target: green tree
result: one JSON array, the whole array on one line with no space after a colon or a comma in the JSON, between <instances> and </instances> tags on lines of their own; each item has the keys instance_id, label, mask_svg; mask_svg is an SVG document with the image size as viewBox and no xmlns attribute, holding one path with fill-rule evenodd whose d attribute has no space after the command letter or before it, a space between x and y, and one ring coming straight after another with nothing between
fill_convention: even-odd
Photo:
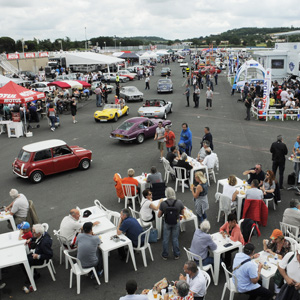
<instances>
[{"instance_id":1,"label":"green tree","mask_svg":"<svg viewBox=\"0 0 300 300\"><path fill-rule=\"evenodd\" d=\"M0 40L0 53L5 52L10 53L15 52L16 49L15 40L9 37L1 37Z\"/></svg>"}]
</instances>

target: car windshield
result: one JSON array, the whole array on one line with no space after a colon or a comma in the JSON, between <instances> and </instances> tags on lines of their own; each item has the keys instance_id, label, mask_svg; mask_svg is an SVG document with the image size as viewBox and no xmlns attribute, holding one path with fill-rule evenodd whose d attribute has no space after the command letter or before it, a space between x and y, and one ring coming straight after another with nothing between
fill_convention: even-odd
<instances>
[{"instance_id":1,"label":"car windshield","mask_svg":"<svg viewBox=\"0 0 300 300\"><path fill-rule=\"evenodd\" d=\"M30 152L25 151L22 149L19 153L18 157L17 157L19 160L24 162L28 162L31 154L30 153Z\"/></svg>"},{"instance_id":2,"label":"car windshield","mask_svg":"<svg viewBox=\"0 0 300 300\"><path fill-rule=\"evenodd\" d=\"M124 130L127 131L136 123L125 121L127 122L125 122L118 127L118 129Z\"/></svg>"},{"instance_id":3,"label":"car windshield","mask_svg":"<svg viewBox=\"0 0 300 300\"><path fill-rule=\"evenodd\" d=\"M103 107L104 111L106 109L120 109L120 105L116 104L105 104L104 109Z\"/></svg>"},{"instance_id":4,"label":"car windshield","mask_svg":"<svg viewBox=\"0 0 300 300\"><path fill-rule=\"evenodd\" d=\"M166 84L170 83L170 80L159 80L159 82L157 83L162 84Z\"/></svg>"},{"instance_id":5,"label":"car windshield","mask_svg":"<svg viewBox=\"0 0 300 300\"><path fill-rule=\"evenodd\" d=\"M124 89L125 91L130 92L135 92L138 90L134 87L130 87L132 88L128 88Z\"/></svg>"}]
</instances>

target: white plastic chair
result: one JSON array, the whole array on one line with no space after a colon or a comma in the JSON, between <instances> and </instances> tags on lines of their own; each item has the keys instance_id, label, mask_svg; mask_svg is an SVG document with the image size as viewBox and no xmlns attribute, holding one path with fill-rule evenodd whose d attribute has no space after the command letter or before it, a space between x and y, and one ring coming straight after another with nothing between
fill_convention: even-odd
<instances>
[{"instance_id":1,"label":"white plastic chair","mask_svg":"<svg viewBox=\"0 0 300 300\"><path fill-rule=\"evenodd\" d=\"M203 267L202 260L201 256L193 253L188 250L184 247L184 249L186 253L188 260L198 260L199 264L199 269L206 271L210 270L213 278L214 280L214 272L212 264L209 264Z\"/></svg>"},{"instance_id":2,"label":"white plastic chair","mask_svg":"<svg viewBox=\"0 0 300 300\"><path fill-rule=\"evenodd\" d=\"M191 215L188 219L182 218L180 221L180 228L181 232L185 231L186 227L187 226L185 226L187 222L193 221L195 226L195 231L198 227L198 220L197 216L193 213L191 213ZM186 206L185 209L188 209Z\"/></svg>"},{"instance_id":3,"label":"white plastic chair","mask_svg":"<svg viewBox=\"0 0 300 300\"><path fill-rule=\"evenodd\" d=\"M56 275L56 272L51 258L50 260L49 258L48 263L45 259L43 265L37 265L31 266L31 271L33 275L34 273L34 269L39 269L47 267L49 271L53 281L56 281L56 279L54 275L55 273Z\"/></svg>"},{"instance_id":4,"label":"white plastic chair","mask_svg":"<svg viewBox=\"0 0 300 300\"><path fill-rule=\"evenodd\" d=\"M169 161L165 158L163 156L162 160L165 173L164 178L165 183L167 184L169 180L169 177L171 173L171 167Z\"/></svg>"},{"instance_id":5,"label":"white plastic chair","mask_svg":"<svg viewBox=\"0 0 300 300\"><path fill-rule=\"evenodd\" d=\"M186 170L185 168L178 167L174 167L176 180L175 186L175 190L177 193L177 187L179 182L181 182L182 188L182 193L184 193L184 187L185 181L187 181L188 180Z\"/></svg>"},{"instance_id":6,"label":"white plastic chair","mask_svg":"<svg viewBox=\"0 0 300 300\"><path fill-rule=\"evenodd\" d=\"M149 242L149 237L152 226L149 227L149 228L140 234L139 233L138 239L138 243L137 247L133 247L134 250L137 251L141 251L144 265L144 267L147 267L146 252L145 250L148 248L152 262L154 259L152 253L151 246ZM141 242L142 236L145 236L143 246L141 246ZM129 252L128 250L126 262L127 264L129 257Z\"/></svg>"},{"instance_id":7,"label":"white plastic chair","mask_svg":"<svg viewBox=\"0 0 300 300\"><path fill-rule=\"evenodd\" d=\"M226 266L223 261L222 263L221 261L221 265L223 268L225 273L226 281L224 285L224 286L222 294L221 300L223 300L225 295L226 289L229 289L230 295L230 300L233 300L234 296L235 293L239 293L238 292L237 288L233 279L234 276L236 282L236 277L231 273L227 270Z\"/></svg>"},{"instance_id":8,"label":"white plastic chair","mask_svg":"<svg viewBox=\"0 0 300 300\"><path fill-rule=\"evenodd\" d=\"M120 219L120 213L118 212L112 211L108 211L108 213L107 218L116 226L118 226Z\"/></svg>"},{"instance_id":9,"label":"white plastic chair","mask_svg":"<svg viewBox=\"0 0 300 300\"><path fill-rule=\"evenodd\" d=\"M131 211L132 217L136 219L142 227L147 227L153 224L151 223L153 222L147 222L143 221L141 217L140 212L133 210L130 206L129 209Z\"/></svg>"},{"instance_id":10,"label":"white plastic chair","mask_svg":"<svg viewBox=\"0 0 300 300\"><path fill-rule=\"evenodd\" d=\"M67 249L68 249L68 252L73 252L77 251L77 248L72 249L68 240L64 237L60 235L60 230L53 230L54 235L56 236L59 242L60 246L60 264L62 264L63 251ZM68 269L68 260L65 256L65 268Z\"/></svg>"},{"instance_id":11,"label":"white plastic chair","mask_svg":"<svg viewBox=\"0 0 300 300\"><path fill-rule=\"evenodd\" d=\"M94 202L95 206L99 208L101 210L107 213L110 211L103 205L101 203L98 199L95 199Z\"/></svg>"},{"instance_id":12,"label":"white plastic chair","mask_svg":"<svg viewBox=\"0 0 300 300\"><path fill-rule=\"evenodd\" d=\"M215 183L216 183L216 178L214 170L214 168L210 168L212 169L208 169L208 176L212 175L210 176L212 176Z\"/></svg>"},{"instance_id":13,"label":"white plastic chair","mask_svg":"<svg viewBox=\"0 0 300 300\"><path fill-rule=\"evenodd\" d=\"M285 238L285 240L289 241L291 245L291 250L289 251L296 251L296 248L298 244L296 240L293 238L289 236L287 237L288 236L283 237Z\"/></svg>"},{"instance_id":14,"label":"white plastic chair","mask_svg":"<svg viewBox=\"0 0 300 300\"><path fill-rule=\"evenodd\" d=\"M296 237L296 241L299 243L300 242L299 233L299 227L289 224L281 222L280 223L280 229L283 233L285 235L289 235L289 233L292 233L293 236Z\"/></svg>"},{"instance_id":15,"label":"white plastic chair","mask_svg":"<svg viewBox=\"0 0 300 300\"><path fill-rule=\"evenodd\" d=\"M230 206L228 207L231 207L232 198L231 200L228 196L221 194L220 193L219 204L219 208L217 222L221 221L220 220L221 212L223 211L225 215L225 224L227 221L228 215L232 210L232 208L231 209L229 212L223 210L222 207L222 206L224 202L229 202L226 204ZM233 209L237 209L235 208L233 208Z\"/></svg>"},{"instance_id":16,"label":"white plastic chair","mask_svg":"<svg viewBox=\"0 0 300 300\"><path fill-rule=\"evenodd\" d=\"M128 204L128 200L131 199L132 203L133 209L136 210L135 205L135 201L137 198L140 203L140 198L137 192L137 188L136 185L128 184L122 184L122 188L125 198L125 208L127 208Z\"/></svg>"},{"instance_id":17,"label":"white plastic chair","mask_svg":"<svg viewBox=\"0 0 300 300\"><path fill-rule=\"evenodd\" d=\"M273 202L273 209L276 210L276 205L274 199L274 197L269 199L264 199L264 201L267 207L268 207L269 203L269 202Z\"/></svg>"},{"instance_id":18,"label":"white plastic chair","mask_svg":"<svg viewBox=\"0 0 300 300\"><path fill-rule=\"evenodd\" d=\"M201 271L205 278L206 284L206 292L211 282L211 280L210 276L206 271L202 270L198 267L199 271Z\"/></svg>"},{"instance_id":19,"label":"white plastic chair","mask_svg":"<svg viewBox=\"0 0 300 300\"><path fill-rule=\"evenodd\" d=\"M90 273L92 270L97 281L98 285L100 285L100 281L97 273L95 267L87 268L82 268L80 260L70 255L67 250L64 250L65 255L68 259L70 263L71 267L70 272L70 288L72 288L72 280L73 274L76 275L77 287L77 294L80 294L80 286L81 276Z\"/></svg>"},{"instance_id":20,"label":"white plastic chair","mask_svg":"<svg viewBox=\"0 0 300 300\"><path fill-rule=\"evenodd\" d=\"M48 223L42 223L42 225L44 228L45 232L48 232L49 228L49 227Z\"/></svg>"}]
</instances>

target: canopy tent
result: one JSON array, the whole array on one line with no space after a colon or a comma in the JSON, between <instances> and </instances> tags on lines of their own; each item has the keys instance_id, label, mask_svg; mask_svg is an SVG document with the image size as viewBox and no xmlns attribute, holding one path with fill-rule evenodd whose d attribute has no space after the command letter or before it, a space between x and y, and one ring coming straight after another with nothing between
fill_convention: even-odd
<instances>
[{"instance_id":1,"label":"canopy tent","mask_svg":"<svg viewBox=\"0 0 300 300\"><path fill-rule=\"evenodd\" d=\"M161 56L165 55L169 55L170 53L166 50L157 50L156 53L157 55Z\"/></svg>"},{"instance_id":2,"label":"canopy tent","mask_svg":"<svg viewBox=\"0 0 300 300\"><path fill-rule=\"evenodd\" d=\"M11 81L10 81L0 89L0 104L18 104L27 103L36 100L40 99L45 98L45 94L43 92L39 92L27 89ZM27 132L26 121L26 113L24 113L25 132Z\"/></svg>"},{"instance_id":3,"label":"canopy tent","mask_svg":"<svg viewBox=\"0 0 300 300\"><path fill-rule=\"evenodd\" d=\"M139 62L140 64L143 60L156 59L157 59L157 56L155 52L146 52L142 54L139 58Z\"/></svg>"},{"instance_id":4,"label":"canopy tent","mask_svg":"<svg viewBox=\"0 0 300 300\"><path fill-rule=\"evenodd\" d=\"M0 87L4 86L6 84L11 81L11 79L5 76L1 75L0 76Z\"/></svg>"},{"instance_id":5,"label":"canopy tent","mask_svg":"<svg viewBox=\"0 0 300 300\"><path fill-rule=\"evenodd\" d=\"M111 55L115 57L119 57L125 52L115 52Z\"/></svg>"},{"instance_id":6,"label":"canopy tent","mask_svg":"<svg viewBox=\"0 0 300 300\"><path fill-rule=\"evenodd\" d=\"M67 66L74 65L98 65L100 64L105 65L116 64L124 61L124 59L119 58L111 56L109 56L97 53L89 52L66 52L64 53L66 60Z\"/></svg>"},{"instance_id":7,"label":"canopy tent","mask_svg":"<svg viewBox=\"0 0 300 300\"><path fill-rule=\"evenodd\" d=\"M139 56L137 54L133 53L126 53L126 52L124 53L118 57L125 59L139 59Z\"/></svg>"},{"instance_id":8,"label":"canopy tent","mask_svg":"<svg viewBox=\"0 0 300 300\"><path fill-rule=\"evenodd\" d=\"M62 81L57 81L51 82L46 85L51 86L56 86L62 89L80 89L88 87L90 87L92 86L88 83L84 81L76 80L66 80Z\"/></svg>"}]
</instances>

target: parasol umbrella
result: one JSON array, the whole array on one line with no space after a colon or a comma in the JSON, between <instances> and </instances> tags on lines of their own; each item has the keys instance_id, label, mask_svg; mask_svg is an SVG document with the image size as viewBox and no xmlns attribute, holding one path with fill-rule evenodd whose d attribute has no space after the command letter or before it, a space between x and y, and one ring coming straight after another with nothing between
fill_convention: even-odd
<instances>
[{"instance_id":1,"label":"parasol umbrella","mask_svg":"<svg viewBox=\"0 0 300 300\"><path fill-rule=\"evenodd\" d=\"M67 83L64 81L53 81L55 82L51 82L46 85L51 86L56 86L62 89L68 89L72 87Z\"/></svg>"},{"instance_id":2,"label":"parasol umbrella","mask_svg":"<svg viewBox=\"0 0 300 300\"><path fill-rule=\"evenodd\" d=\"M90 87L92 86L88 83L84 81L76 80L64 80L62 81L56 81L49 83L48 82L48 86L56 86L62 89L72 89L76 88L77 89L81 89L86 87Z\"/></svg>"},{"instance_id":3,"label":"parasol umbrella","mask_svg":"<svg viewBox=\"0 0 300 300\"><path fill-rule=\"evenodd\" d=\"M91 87L91 84L87 83L86 81L76 80L77 81L81 84L82 84L83 88L87 88Z\"/></svg>"},{"instance_id":4,"label":"parasol umbrella","mask_svg":"<svg viewBox=\"0 0 300 300\"><path fill-rule=\"evenodd\" d=\"M42 92L33 91L23 87L11 81L10 81L0 89L0 104L21 104L26 103L40 99L45 98L45 94ZM25 133L27 132L26 121L26 110L24 114L25 129Z\"/></svg>"}]
</instances>

